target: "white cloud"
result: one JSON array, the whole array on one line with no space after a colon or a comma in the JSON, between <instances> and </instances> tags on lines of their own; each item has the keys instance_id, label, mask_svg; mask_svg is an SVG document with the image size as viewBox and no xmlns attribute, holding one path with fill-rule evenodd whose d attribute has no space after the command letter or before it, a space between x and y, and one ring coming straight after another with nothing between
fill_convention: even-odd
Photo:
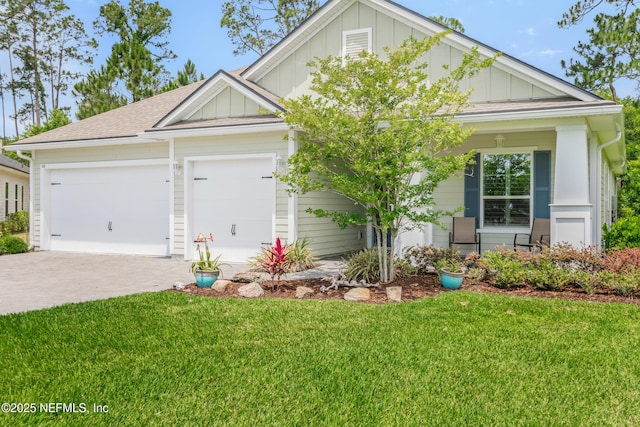
<instances>
[{"instance_id":1,"label":"white cloud","mask_svg":"<svg viewBox=\"0 0 640 427\"><path fill-rule=\"evenodd\" d=\"M563 51L561 50L547 49L538 52L538 55L545 56L554 56L562 53Z\"/></svg>"},{"instance_id":2,"label":"white cloud","mask_svg":"<svg viewBox=\"0 0 640 427\"><path fill-rule=\"evenodd\" d=\"M522 34L524 34L533 37L537 35L535 28L531 27L518 31Z\"/></svg>"}]
</instances>

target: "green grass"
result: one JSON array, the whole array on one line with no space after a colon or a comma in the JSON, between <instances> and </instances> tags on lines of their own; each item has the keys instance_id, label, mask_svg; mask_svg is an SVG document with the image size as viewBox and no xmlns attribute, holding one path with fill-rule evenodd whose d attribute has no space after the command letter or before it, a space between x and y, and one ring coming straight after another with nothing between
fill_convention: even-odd
<instances>
[{"instance_id":1,"label":"green grass","mask_svg":"<svg viewBox=\"0 0 640 427\"><path fill-rule=\"evenodd\" d=\"M286 426L561 425L640 425L640 311L637 306L520 298L465 292L448 292L437 297L396 305L371 305L334 301L207 299L163 291L0 317L0 395L5 403L86 403L89 413L45 413L39 410L34 414L0 413L0 425L181 425ZM92 413L94 404L108 405L108 413Z\"/></svg>"}]
</instances>

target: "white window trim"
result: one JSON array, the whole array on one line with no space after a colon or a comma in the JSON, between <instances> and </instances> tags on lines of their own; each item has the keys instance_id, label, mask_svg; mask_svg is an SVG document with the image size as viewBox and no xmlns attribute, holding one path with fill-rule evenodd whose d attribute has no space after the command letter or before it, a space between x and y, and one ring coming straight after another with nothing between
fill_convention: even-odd
<instances>
[{"instance_id":1,"label":"white window trim","mask_svg":"<svg viewBox=\"0 0 640 427\"><path fill-rule=\"evenodd\" d=\"M525 231L529 231L532 225L533 217L532 213L533 209L534 177L534 152L538 150L538 146L524 146L523 147L493 148L476 150L480 155L480 165L477 166L480 171L480 216L479 220L480 228L477 230L481 233L512 234ZM530 194L528 199L530 204L529 223L529 227L506 227L484 226L484 163L483 159L485 155L504 155L507 154L529 154L531 161L530 166L531 170L530 177Z\"/></svg>"}]
</instances>

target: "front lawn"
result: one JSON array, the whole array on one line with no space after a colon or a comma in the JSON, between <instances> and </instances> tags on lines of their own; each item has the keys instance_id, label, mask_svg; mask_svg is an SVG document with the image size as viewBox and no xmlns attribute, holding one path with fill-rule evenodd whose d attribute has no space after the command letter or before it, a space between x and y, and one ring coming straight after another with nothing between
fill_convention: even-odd
<instances>
[{"instance_id":1,"label":"front lawn","mask_svg":"<svg viewBox=\"0 0 640 427\"><path fill-rule=\"evenodd\" d=\"M637 306L523 298L457 291L409 303L393 305L362 304L339 301L251 300L202 298L176 293L150 293L0 317L0 393L5 409L36 409L34 414L0 413L0 425L226 425L243 426L489 425L640 425L640 312ZM94 405L101 405L103 412L94 412Z\"/></svg>"}]
</instances>

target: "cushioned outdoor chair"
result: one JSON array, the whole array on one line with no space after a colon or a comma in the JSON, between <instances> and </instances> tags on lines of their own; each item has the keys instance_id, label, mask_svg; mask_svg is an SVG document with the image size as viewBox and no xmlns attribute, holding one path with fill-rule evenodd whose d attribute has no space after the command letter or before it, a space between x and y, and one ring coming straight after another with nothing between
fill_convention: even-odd
<instances>
[{"instance_id":1,"label":"cushioned outdoor chair","mask_svg":"<svg viewBox=\"0 0 640 427\"><path fill-rule=\"evenodd\" d=\"M522 233L516 233L514 237L514 250L520 247L530 250L536 248L540 250L544 247L550 246L550 219L544 218L534 218L532 228L530 234ZM527 236L528 238L526 243L518 242L519 236Z\"/></svg>"},{"instance_id":2,"label":"cushioned outdoor chair","mask_svg":"<svg viewBox=\"0 0 640 427\"><path fill-rule=\"evenodd\" d=\"M481 237L476 231L476 217L453 217L453 225L452 230L449 234L449 247L451 248L454 244L458 245L465 244L471 245L472 244L476 246L476 250L480 253L481 241Z\"/></svg>"}]
</instances>

